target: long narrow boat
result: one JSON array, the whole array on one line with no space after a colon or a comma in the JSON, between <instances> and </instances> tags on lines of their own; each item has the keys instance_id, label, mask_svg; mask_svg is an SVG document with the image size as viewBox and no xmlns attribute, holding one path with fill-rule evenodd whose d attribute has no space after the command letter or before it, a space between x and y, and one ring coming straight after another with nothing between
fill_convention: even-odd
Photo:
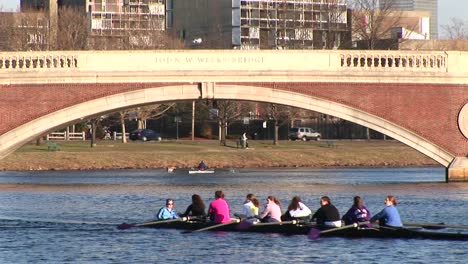
<instances>
[{"instance_id":1,"label":"long narrow boat","mask_svg":"<svg viewBox=\"0 0 468 264\"><path fill-rule=\"evenodd\" d=\"M415 229L411 228L399 228L381 227L379 228L351 228L338 230L320 235L322 237L335 237L358 238L390 238L413 239L455 240L459 240L468 241L468 233L452 232L427 231L422 228ZM275 233L289 235L308 235L311 229L318 227L312 223L307 223L299 221L288 221L283 223L261 223L255 224L244 222L237 223L229 225L223 225L209 230L212 231L245 232L268 233ZM212 226L215 224L194 220L183 221L164 223L155 222L144 226L150 228L165 228L178 229L192 231Z\"/></svg>"},{"instance_id":2,"label":"long narrow boat","mask_svg":"<svg viewBox=\"0 0 468 264\"><path fill-rule=\"evenodd\" d=\"M210 174L215 172L214 169L200 170L197 169L193 170L192 169L187 172L190 174Z\"/></svg>"}]
</instances>

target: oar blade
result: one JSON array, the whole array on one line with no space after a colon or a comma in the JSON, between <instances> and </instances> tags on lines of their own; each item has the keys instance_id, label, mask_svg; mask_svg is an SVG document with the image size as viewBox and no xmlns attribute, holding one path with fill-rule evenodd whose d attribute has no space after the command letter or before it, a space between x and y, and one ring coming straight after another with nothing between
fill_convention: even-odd
<instances>
[{"instance_id":1,"label":"oar blade","mask_svg":"<svg viewBox=\"0 0 468 264\"><path fill-rule=\"evenodd\" d=\"M319 238L320 236L320 231L321 233L320 229L318 229L313 227L309 230L308 237L311 240L315 240Z\"/></svg>"},{"instance_id":2,"label":"oar blade","mask_svg":"<svg viewBox=\"0 0 468 264\"><path fill-rule=\"evenodd\" d=\"M121 224L116 227L120 230L124 230L129 229L135 226L134 224L124 223Z\"/></svg>"}]
</instances>

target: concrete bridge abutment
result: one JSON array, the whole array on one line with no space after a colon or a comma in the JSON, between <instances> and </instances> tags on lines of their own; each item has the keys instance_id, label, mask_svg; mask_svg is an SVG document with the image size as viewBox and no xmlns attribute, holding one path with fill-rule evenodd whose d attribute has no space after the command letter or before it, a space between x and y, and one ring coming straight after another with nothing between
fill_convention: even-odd
<instances>
[{"instance_id":1,"label":"concrete bridge abutment","mask_svg":"<svg viewBox=\"0 0 468 264\"><path fill-rule=\"evenodd\" d=\"M468 182L468 158L466 157L456 157L452 163L450 165L447 170L446 182Z\"/></svg>"}]
</instances>

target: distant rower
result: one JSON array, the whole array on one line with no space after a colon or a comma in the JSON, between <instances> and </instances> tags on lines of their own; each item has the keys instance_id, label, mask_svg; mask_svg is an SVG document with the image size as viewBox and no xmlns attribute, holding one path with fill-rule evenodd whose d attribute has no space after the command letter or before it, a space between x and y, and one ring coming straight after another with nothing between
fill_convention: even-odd
<instances>
[{"instance_id":1,"label":"distant rower","mask_svg":"<svg viewBox=\"0 0 468 264\"><path fill-rule=\"evenodd\" d=\"M204 161L203 160L199 163L198 168L198 170L203 171L207 169L207 167Z\"/></svg>"}]
</instances>

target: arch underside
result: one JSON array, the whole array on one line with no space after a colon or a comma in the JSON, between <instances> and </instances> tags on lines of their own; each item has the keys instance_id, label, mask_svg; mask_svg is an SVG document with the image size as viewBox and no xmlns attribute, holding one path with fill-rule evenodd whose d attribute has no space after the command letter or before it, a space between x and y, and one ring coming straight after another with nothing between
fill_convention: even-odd
<instances>
[{"instance_id":1,"label":"arch underside","mask_svg":"<svg viewBox=\"0 0 468 264\"><path fill-rule=\"evenodd\" d=\"M16 128L0 136L0 158L3 158L26 143L54 130L76 122L82 119L104 113L114 112L118 110L158 102L206 99L222 99L243 100L281 104L310 110L337 117L369 128L389 136L415 149L433 159L447 168L455 157L445 150L415 133L379 117L345 105L315 97L305 95L288 91L252 86L241 86L230 84L217 84L208 91L202 89L196 84L142 89L103 97L68 107L38 118Z\"/></svg>"}]
</instances>

